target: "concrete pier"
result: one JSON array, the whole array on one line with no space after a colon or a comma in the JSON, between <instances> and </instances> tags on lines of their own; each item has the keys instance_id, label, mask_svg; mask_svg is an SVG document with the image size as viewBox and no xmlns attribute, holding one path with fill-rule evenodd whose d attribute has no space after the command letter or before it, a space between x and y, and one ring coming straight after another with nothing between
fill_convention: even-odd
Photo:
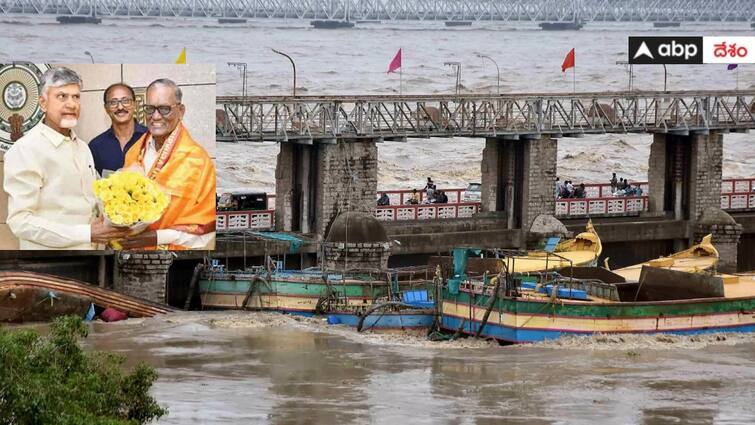
<instances>
[{"instance_id":1,"label":"concrete pier","mask_svg":"<svg viewBox=\"0 0 755 425\"><path fill-rule=\"evenodd\" d=\"M481 165L482 178L481 211L506 218L506 229L529 229L537 216L541 214L555 215L555 204L554 189L555 185L558 141L550 136L524 136L517 139L495 138L487 138Z\"/></svg>"},{"instance_id":2,"label":"concrete pier","mask_svg":"<svg viewBox=\"0 0 755 425\"><path fill-rule=\"evenodd\" d=\"M320 143L309 145L289 143L281 143L276 167L276 230L316 234L321 239L337 215L346 211L371 212L375 204L375 194L377 190L377 148L375 139L335 139L330 143Z\"/></svg>"},{"instance_id":3,"label":"concrete pier","mask_svg":"<svg viewBox=\"0 0 755 425\"><path fill-rule=\"evenodd\" d=\"M119 252L117 258L119 279L115 283L115 289L128 295L159 303L166 303L166 295L167 275L174 258L172 252L162 251L154 252Z\"/></svg>"},{"instance_id":4,"label":"concrete pier","mask_svg":"<svg viewBox=\"0 0 755 425\"><path fill-rule=\"evenodd\" d=\"M712 233L714 244L719 251L721 258L720 270L737 271L737 244L742 228L733 217L721 210L721 188L723 153L723 134L719 132L682 134L655 134L650 150L648 178L649 190L649 216L667 216L687 222L687 237L676 241L675 250L679 250L688 244L701 239L705 234Z\"/></svg>"}]
</instances>

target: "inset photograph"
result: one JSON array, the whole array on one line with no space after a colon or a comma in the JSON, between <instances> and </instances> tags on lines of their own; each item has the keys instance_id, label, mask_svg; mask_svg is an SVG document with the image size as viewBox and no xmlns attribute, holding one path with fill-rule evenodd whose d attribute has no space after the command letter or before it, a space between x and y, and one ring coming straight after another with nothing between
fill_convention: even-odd
<instances>
[{"instance_id":1,"label":"inset photograph","mask_svg":"<svg viewBox=\"0 0 755 425\"><path fill-rule=\"evenodd\" d=\"M215 245L216 205L215 130L214 119L216 80L214 65L49 64L12 63L0 65L0 176L3 190L0 194L0 250L99 250L103 249L154 250L211 250Z\"/></svg>"}]
</instances>

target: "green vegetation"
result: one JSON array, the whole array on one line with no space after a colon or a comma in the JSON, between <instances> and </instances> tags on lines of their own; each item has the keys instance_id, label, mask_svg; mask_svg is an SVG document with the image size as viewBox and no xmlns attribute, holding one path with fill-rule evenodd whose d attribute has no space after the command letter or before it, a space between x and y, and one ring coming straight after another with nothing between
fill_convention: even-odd
<instances>
[{"instance_id":1,"label":"green vegetation","mask_svg":"<svg viewBox=\"0 0 755 425\"><path fill-rule=\"evenodd\" d=\"M125 358L117 354L102 352L84 352L77 339L87 336L87 328L80 317L64 317L56 320L51 324L49 335L42 337L32 330L11 330L0 328L0 424L18 425L45 424L105 424L109 425L142 424L168 414L149 394L149 389L157 378L156 370L145 364L139 364L128 375L121 369Z\"/></svg>"}]
</instances>

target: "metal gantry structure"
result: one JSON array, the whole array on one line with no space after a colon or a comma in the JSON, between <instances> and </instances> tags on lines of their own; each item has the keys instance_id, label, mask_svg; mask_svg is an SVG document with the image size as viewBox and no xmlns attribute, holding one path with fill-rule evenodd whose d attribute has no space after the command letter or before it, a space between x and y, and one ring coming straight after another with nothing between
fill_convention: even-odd
<instances>
[{"instance_id":1,"label":"metal gantry structure","mask_svg":"<svg viewBox=\"0 0 755 425\"><path fill-rule=\"evenodd\" d=\"M338 139L376 138L386 140L435 137L498 137L515 139L548 135L555 137L627 132L648 133L704 134L713 131L745 131L755 128L755 90L743 91L619 92L562 94L478 95L385 96L283 97L217 97L216 135L217 141L262 141L310 143L333 143Z\"/></svg>"},{"instance_id":2,"label":"metal gantry structure","mask_svg":"<svg viewBox=\"0 0 755 425\"><path fill-rule=\"evenodd\" d=\"M359 20L409 21L458 20L483 21L573 21L576 15L582 21L639 21L688 22L711 21L755 21L755 1L751 0L236 0L0 0L0 14L12 14L91 15L94 10L102 17L136 16L185 17L214 17Z\"/></svg>"}]
</instances>

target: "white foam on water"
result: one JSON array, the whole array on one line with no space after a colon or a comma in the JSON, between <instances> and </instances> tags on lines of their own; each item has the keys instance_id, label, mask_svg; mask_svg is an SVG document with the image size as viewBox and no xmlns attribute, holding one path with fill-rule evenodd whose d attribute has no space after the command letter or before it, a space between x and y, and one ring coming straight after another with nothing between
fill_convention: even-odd
<instances>
[{"instance_id":1,"label":"white foam on water","mask_svg":"<svg viewBox=\"0 0 755 425\"><path fill-rule=\"evenodd\" d=\"M642 350L656 350L701 349L710 346L728 346L755 342L755 333L712 333L710 334L688 335L656 334L597 334L590 336L568 336L528 345L521 345L520 348L531 347L577 350L593 350L598 351L609 350L628 351L630 355L638 353Z\"/></svg>"}]
</instances>

